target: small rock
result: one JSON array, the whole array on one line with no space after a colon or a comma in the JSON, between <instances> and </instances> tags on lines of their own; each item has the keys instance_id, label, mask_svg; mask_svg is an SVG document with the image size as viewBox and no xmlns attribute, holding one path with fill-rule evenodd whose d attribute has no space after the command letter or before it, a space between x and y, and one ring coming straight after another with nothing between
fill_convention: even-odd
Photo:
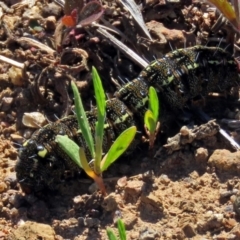
<instances>
[{"instance_id":1,"label":"small rock","mask_svg":"<svg viewBox=\"0 0 240 240\"><path fill-rule=\"evenodd\" d=\"M84 219L84 225L89 228L96 228L100 226L100 220L96 218L88 218Z\"/></svg>"},{"instance_id":2,"label":"small rock","mask_svg":"<svg viewBox=\"0 0 240 240\"><path fill-rule=\"evenodd\" d=\"M185 39L185 35L183 31L175 29L170 29L166 28L163 24L153 20L153 21L148 22L146 25L151 33L155 36L157 36L159 40L160 39L162 44L169 42L173 43L176 48L181 48L184 44L186 37Z\"/></svg>"},{"instance_id":3,"label":"small rock","mask_svg":"<svg viewBox=\"0 0 240 240\"><path fill-rule=\"evenodd\" d=\"M2 207L1 213L1 217L8 219L11 219L11 210L7 207Z\"/></svg>"},{"instance_id":4,"label":"small rock","mask_svg":"<svg viewBox=\"0 0 240 240\"><path fill-rule=\"evenodd\" d=\"M117 204L118 206L116 199L116 194L114 193L112 193L110 194L104 198L103 203L102 201L102 206L105 210L106 211L115 211L117 208Z\"/></svg>"},{"instance_id":5,"label":"small rock","mask_svg":"<svg viewBox=\"0 0 240 240\"><path fill-rule=\"evenodd\" d=\"M196 234L196 232L193 224L189 223L188 223L182 227L182 229L184 233L187 238L191 238L195 236Z\"/></svg>"},{"instance_id":6,"label":"small rock","mask_svg":"<svg viewBox=\"0 0 240 240\"><path fill-rule=\"evenodd\" d=\"M224 217L223 214L219 213L213 213L212 211L208 211L205 215L205 218L206 220L204 224L204 228L207 229L211 229L218 228L222 226Z\"/></svg>"},{"instance_id":7,"label":"small rock","mask_svg":"<svg viewBox=\"0 0 240 240\"><path fill-rule=\"evenodd\" d=\"M11 107L12 101L13 103L13 98L11 97L3 97L1 101L1 111L8 111Z\"/></svg>"},{"instance_id":8,"label":"small rock","mask_svg":"<svg viewBox=\"0 0 240 240\"><path fill-rule=\"evenodd\" d=\"M46 23L46 30L53 31L55 30L56 24L56 17L54 16L49 16L48 18L47 16Z\"/></svg>"},{"instance_id":9,"label":"small rock","mask_svg":"<svg viewBox=\"0 0 240 240\"><path fill-rule=\"evenodd\" d=\"M139 181L135 180L133 181L128 181L128 182L125 188L125 198L127 198L136 199L133 201L136 201L138 197L139 197L142 192L143 188L145 185L146 184L142 181Z\"/></svg>"},{"instance_id":10,"label":"small rock","mask_svg":"<svg viewBox=\"0 0 240 240\"><path fill-rule=\"evenodd\" d=\"M122 188L122 187L126 186L127 182L127 177L125 176L123 177L119 179L118 179L117 183L118 187Z\"/></svg>"},{"instance_id":11,"label":"small rock","mask_svg":"<svg viewBox=\"0 0 240 240\"><path fill-rule=\"evenodd\" d=\"M26 235L27 237L27 239L40 239L49 240L53 240L57 239L54 237L56 236L54 231L49 225L37 223L35 222L28 221L21 225L15 230L10 234L9 239L14 240L26 239Z\"/></svg>"},{"instance_id":12,"label":"small rock","mask_svg":"<svg viewBox=\"0 0 240 240\"><path fill-rule=\"evenodd\" d=\"M154 182L155 176L154 177L154 172L151 170L148 171L143 173L143 180L146 181Z\"/></svg>"},{"instance_id":13,"label":"small rock","mask_svg":"<svg viewBox=\"0 0 240 240\"><path fill-rule=\"evenodd\" d=\"M5 182L1 181L0 184L0 193L2 193L6 191L7 190L7 186Z\"/></svg>"},{"instance_id":14,"label":"small rock","mask_svg":"<svg viewBox=\"0 0 240 240\"><path fill-rule=\"evenodd\" d=\"M18 86L22 86L24 81L23 80L23 73L22 69L12 66L9 70L8 73L12 83L14 84L12 85Z\"/></svg>"},{"instance_id":15,"label":"small rock","mask_svg":"<svg viewBox=\"0 0 240 240\"><path fill-rule=\"evenodd\" d=\"M21 136L17 134L11 134L10 136L12 141L14 142L21 143L23 142L24 138Z\"/></svg>"},{"instance_id":16,"label":"small rock","mask_svg":"<svg viewBox=\"0 0 240 240\"><path fill-rule=\"evenodd\" d=\"M22 121L23 125L31 128L39 128L45 126L47 122L45 117L42 113L38 112L31 112L29 113L24 113L23 118L22 116Z\"/></svg>"},{"instance_id":17,"label":"small rock","mask_svg":"<svg viewBox=\"0 0 240 240\"><path fill-rule=\"evenodd\" d=\"M140 231L139 238L137 239L142 240L154 240L158 238L156 237L160 237L160 234L154 230L150 229L147 227L145 228L144 229Z\"/></svg>"},{"instance_id":18,"label":"small rock","mask_svg":"<svg viewBox=\"0 0 240 240\"><path fill-rule=\"evenodd\" d=\"M23 13L22 17L25 18L33 20L42 19L41 15L40 14L40 8L36 6L34 6L30 9L25 9L27 10Z\"/></svg>"},{"instance_id":19,"label":"small rock","mask_svg":"<svg viewBox=\"0 0 240 240\"><path fill-rule=\"evenodd\" d=\"M223 224L226 229L231 229L235 226L237 225L237 221L234 219L233 218L229 219L224 218L223 220Z\"/></svg>"},{"instance_id":20,"label":"small rock","mask_svg":"<svg viewBox=\"0 0 240 240\"><path fill-rule=\"evenodd\" d=\"M166 174L162 174L160 177L160 182L167 186L171 181Z\"/></svg>"},{"instance_id":21,"label":"small rock","mask_svg":"<svg viewBox=\"0 0 240 240\"><path fill-rule=\"evenodd\" d=\"M34 131L35 130L27 129L26 129L23 134L23 136L25 139L29 139L32 135Z\"/></svg>"},{"instance_id":22,"label":"small rock","mask_svg":"<svg viewBox=\"0 0 240 240\"><path fill-rule=\"evenodd\" d=\"M11 173L7 175L4 179L5 182L9 182L9 183L12 189L13 188L15 187L17 183L16 172L11 172Z\"/></svg>"},{"instance_id":23,"label":"small rock","mask_svg":"<svg viewBox=\"0 0 240 240\"><path fill-rule=\"evenodd\" d=\"M218 170L231 172L233 173L240 174L240 151L235 152L231 152L225 149L222 150L218 149L219 150L215 150L208 160L208 164L213 167L216 167Z\"/></svg>"},{"instance_id":24,"label":"small rock","mask_svg":"<svg viewBox=\"0 0 240 240\"><path fill-rule=\"evenodd\" d=\"M17 218L19 215L18 210L16 208L12 208L10 211L11 217L13 218Z\"/></svg>"},{"instance_id":25,"label":"small rock","mask_svg":"<svg viewBox=\"0 0 240 240\"><path fill-rule=\"evenodd\" d=\"M83 200L82 196L78 195L79 196L74 197L73 201L74 207L74 209L79 209L84 203L84 198Z\"/></svg>"},{"instance_id":26,"label":"small rock","mask_svg":"<svg viewBox=\"0 0 240 240\"><path fill-rule=\"evenodd\" d=\"M208 156L209 154L207 149L203 148L198 148L195 153L195 158L196 162L201 163L206 163L207 161Z\"/></svg>"},{"instance_id":27,"label":"small rock","mask_svg":"<svg viewBox=\"0 0 240 240\"><path fill-rule=\"evenodd\" d=\"M46 18L50 16L54 16L58 19L60 18L62 10L61 7L56 4L52 2L52 3L47 4L47 5L42 8L42 14L44 18Z\"/></svg>"},{"instance_id":28,"label":"small rock","mask_svg":"<svg viewBox=\"0 0 240 240\"><path fill-rule=\"evenodd\" d=\"M238 189L232 189L234 190L225 191L221 191L220 194L220 198L222 198L229 197L238 193Z\"/></svg>"}]
</instances>

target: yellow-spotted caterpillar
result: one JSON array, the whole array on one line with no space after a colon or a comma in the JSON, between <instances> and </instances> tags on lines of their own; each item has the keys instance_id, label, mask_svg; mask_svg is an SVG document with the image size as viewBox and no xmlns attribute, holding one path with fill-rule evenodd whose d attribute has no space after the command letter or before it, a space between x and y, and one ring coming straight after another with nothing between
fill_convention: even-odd
<instances>
[{"instance_id":1,"label":"yellow-spotted caterpillar","mask_svg":"<svg viewBox=\"0 0 240 240\"><path fill-rule=\"evenodd\" d=\"M160 100L164 106L172 111L184 108L194 98L200 96L204 96L213 91L224 91L234 86L238 86L240 82L240 78L238 72L238 65L234 58L227 52L222 49L214 47L195 46L188 48L175 50L167 54L162 58L152 62L141 72L137 78L121 87L115 94L115 97L107 101L107 112L104 137L104 149L105 153L119 134L130 126L135 125L140 131L143 127L143 117L148 105L148 90L149 86L153 86L158 92ZM16 165L17 178L23 189L29 189L36 191L46 188L54 189L56 185L60 183L66 172L74 173L80 170L60 148L55 141L56 134L66 134L81 146L85 146L84 140L81 134L77 132L78 128L78 124L75 116L69 116L54 123L50 123L33 134L30 140L24 143L19 153L19 159ZM94 126L97 118L96 109L93 109L86 114L91 125ZM140 136L135 139L135 146L140 140Z\"/></svg>"}]
</instances>

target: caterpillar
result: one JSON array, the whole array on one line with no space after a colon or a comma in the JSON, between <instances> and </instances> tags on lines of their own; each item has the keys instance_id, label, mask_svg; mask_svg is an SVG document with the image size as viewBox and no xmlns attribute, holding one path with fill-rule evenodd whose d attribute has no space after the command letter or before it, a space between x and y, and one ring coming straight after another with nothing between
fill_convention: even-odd
<instances>
[{"instance_id":1,"label":"caterpillar","mask_svg":"<svg viewBox=\"0 0 240 240\"><path fill-rule=\"evenodd\" d=\"M103 146L103 151L107 152L112 143L121 132L133 125L137 126L138 130L142 130L143 124L143 117L148 105L148 90L149 86L155 87L159 95L160 100L166 108L173 112L183 109L196 97L206 95L210 92L217 91L217 92L226 90L234 86L238 86L240 82L240 78L238 72L238 65L234 58L226 51L217 47L196 46L188 48L175 50L167 54L162 58L151 62L145 69L141 71L138 77L132 81L124 85L115 93L115 97L107 101ZM19 158L15 167L18 180L24 192L33 191L39 191L45 189L54 189L58 186L68 173L72 174L76 173L80 170L55 142L56 135L60 134L64 135L66 134L78 144L84 147L86 146L85 142L81 134L77 132L78 128L78 124L76 116L72 115L47 125L35 132L30 139L25 142L19 152ZM92 134L94 134L94 128L97 118L97 113L95 107L91 111L87 112L87 117L92 128ZM140 141L141 137L139 133L131 146L132 150Z\"/></svg>"}]
</instances>

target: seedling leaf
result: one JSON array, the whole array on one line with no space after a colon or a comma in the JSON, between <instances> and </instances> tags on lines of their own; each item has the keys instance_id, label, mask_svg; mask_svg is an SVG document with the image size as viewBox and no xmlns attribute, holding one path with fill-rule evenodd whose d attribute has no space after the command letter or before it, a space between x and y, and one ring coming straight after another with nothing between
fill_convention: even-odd
<instances>
[{"instance_id":1,"label":"seedling leaf","mask_svg":"<svg viewBox=\"0 0 240 240\"><path fill-rule=\"evenodd\" d=\"M95 67L92 67L93 82L94 86L94 90L97 102L98 114L102 115L100 116L105 116L106 100L106 99L104 91L101 80Z\"/></svg>"},{"instance_id":2,"label":"seedling leaf","mask_svg":"<svg viewBox=\"0 0 240 240\"><path fill-rule=\"evenodd\" d=\"M104 158L101 163L101 170L102 172L106 170L122 153L126 151L126 150L129 146L134 138L137 130L135 126L132 126L121 133L120 135L115 141L109 150L107 154Z\"/></svg>"},{"instance_id":3,"label":"seedling leaf","mask_svg":"<svg viewBox=\"0 0 240 240\"><path fill-rule=\"evenodd\" d=\"M93 81L95 96L96 96L97 108L98 120L96 124L95 141L96 146L95 147L95 156L94 169L97 174L101 173L100 165L102 157L102 145L104 130L104 126L106 111L106 100L104 91L101 80L94 66L92 69Z\"/></svg>"},{"instance_id":4,"label":"seedling leaf","mask_svg":"<svg viewBox=\"0 0 240 240\"><path fill-rule=\"evenodd\" d=\"M149 110L151 110L153 114L154 120L156 122L158 121L159 111L160 111L159 108L159 102L157 93L154 87L151 86L149 89Z\"/></svg>"},{"instance_id":5,"label":"seedling leaf","mask_svg":"<svg viewBox=\"0 0 240 240\"><path fill-rule=\"evenodd\" d=\"M151 110L147 110L144 116L144 122L148 130L151 134L154 134L156 129L156 123L154 119L154 116Z\"/></svg>"},{"instance_id":6,"label":"seedling leaf","mask_svg":"<svg viewBox=\"0 0 240 240\"><path fill-rule=\"evenodd\" d=\"M63 151L81 168L83 168L83 167L79 158L79 146L66 135L57 135L56 137L56 141L60 146Z\"/></svg>"},{"instance_id":7,"label":"seedling leaf","mask_svg":"<svg viewBox=\"0 0 240 240\"><path fill-rule=\"evenodd\" d=\"M117 240L117 238L112 229L108 228L107 227L107 231L108 239L111 240Z\"/></svg>"},{"instance_id":8,"label":"seedling leaf","mask_svg":"<svg viewBox=\"0 0 240 240\"><path fill-rule=\"evenodd\" d=\"M95 158L94 145L93 139L88 121L86 114L83 107L82 101L80 97L80 94L75 83L72 80L71 84L73 91L74 95L74 99L76 114L78 122L78 124L80 128L87 145L90 151L92 158Z\"/></svg>"},{"instance_id":9,"label":"seedling leaf","mask_svg":"<svg viewBox=\"0 0 240 240\"><path fill-rule=\"evenodd\" d=\"M118 219L117 224L118 226L119 236L121 240L126 240L126 231L125 226L122 220L120 219Z\"/></svg>"}]
</instances>

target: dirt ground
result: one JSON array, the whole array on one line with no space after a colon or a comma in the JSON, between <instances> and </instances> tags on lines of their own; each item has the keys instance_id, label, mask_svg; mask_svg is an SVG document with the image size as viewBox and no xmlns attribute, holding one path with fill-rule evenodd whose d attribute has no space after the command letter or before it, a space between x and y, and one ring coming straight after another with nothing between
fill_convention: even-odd
<instances>
[{"instance_id":1,"label":"dirt ground","mask_svg":"<svg viewBox=\"0 0 240 240\"><path fill-rule=\"evenodd\" d=\"M240 239L240 152L234 149L219 132L220 127L226 130L236 142L240 142L239 131L239 98L238 89L232 89L231 93L215 93L199 101L203 109L214 120L204 123L196 117L191 121L191 127L184 127L179 116L170 116L178 121L170 120L161 125L161 132L153 150L149 151L147 145L139 145L132 155L123 156L103 175L108 194L104 197L100 194L91 180L84 175L64 181L58 191L48 191L40 196L23 192L16 178L15 167L21 145L36 129L45 125L47 121L53 121L71 113L73 106L72 96L68 81L74 78L88 108L94 100L90 70L95 65L102 79L104 87L111 97L123 79L131 80L138 76L141 67L119 51L105 38L96 31L97 26L88 26L70 31L62 26L61 22L64 12L61 6L51 1L29 1L5 0L0 3L0 55L17 61L13 63L0 59L0 239L17 240L56 240L107 239L106 228L110 227L116 231L116 221L120 217L126 225L127 239L151 240L166 239L195 239L235 240ZM209 4L198 1L183 0L171 1L158 0L136 1L153 40L149 40L120 2L109 0L102 0L104 11L98 23L112 29L118 38L139 55L150 61L174 49L198 45L219 46L234 54L235 58L239 57L240 42L238 36L227 22L219 18L219 14ZM40 116L33 116L22 122L24 113L40 112ZM76 4L73 0L68 4Z\"/></svg>"}]
</instances>

